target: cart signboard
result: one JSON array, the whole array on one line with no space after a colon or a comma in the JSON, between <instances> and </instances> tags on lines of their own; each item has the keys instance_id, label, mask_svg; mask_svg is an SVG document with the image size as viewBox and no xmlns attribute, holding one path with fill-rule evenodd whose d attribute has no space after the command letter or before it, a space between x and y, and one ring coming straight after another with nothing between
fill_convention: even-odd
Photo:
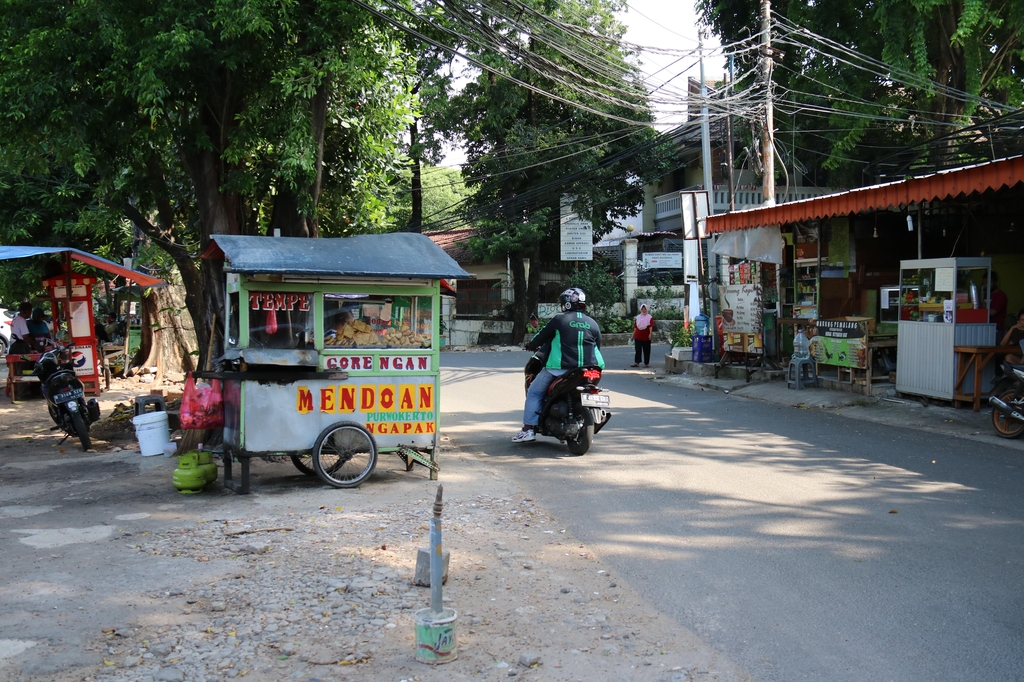
<instances>
[{"instance_id":1,"label":"cart signboard","mask_svg":"<svg viewBox=\"0 0 1024 682\"><path fill-rule=\"evenodd\" d=\"M867 367L867 352L868 322L864 320L816 320L809 324L807 334L810 344L810 354L817 363L835 366L864 369Z\"/></svg>"},{"instance_id":2,"label":"cart signboard","mask_svg":"<svg viewBox=\"0 0 1024 682\"><path fill-rule=\"evenodd\" d=\"M241 445L250 450L292 451L296 449L296 431L317 434L338 421L351 421L364 426L374 437L380 450L405 446L432 450L438 426L436 403L437 387L433 374L421 374L404 378L380 376L351 377L340 381L317 380L291 383L286 385L256 383L246 387L243 419L246 426Z\"/></svg>"}]
</instances>

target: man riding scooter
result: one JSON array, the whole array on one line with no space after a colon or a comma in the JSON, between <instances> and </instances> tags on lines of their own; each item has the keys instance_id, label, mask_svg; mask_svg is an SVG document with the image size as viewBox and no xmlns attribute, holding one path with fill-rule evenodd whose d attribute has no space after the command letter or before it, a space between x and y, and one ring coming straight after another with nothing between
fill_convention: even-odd
<instances>
[{"instance_id":1,"label":"man riding scooter","mask_svg":"<svg viewBox=\"0 0 1024 682\"><path fill-rule=\"evenodd\" d=\"M524 409L523 429L511 439L515 443L535 442L542 403L549 387L555 379L569 371L588 366L597 366L603 369L605 364L600 351L601 341L601 331L596 321L585 313L586 295L580 288L569 288L559 295L559 307L563 312L557 315L525 346L527 350L536 350L550 342L550 350L545 367L535 378L528 389Z\"/></svg>"}]
</instances>

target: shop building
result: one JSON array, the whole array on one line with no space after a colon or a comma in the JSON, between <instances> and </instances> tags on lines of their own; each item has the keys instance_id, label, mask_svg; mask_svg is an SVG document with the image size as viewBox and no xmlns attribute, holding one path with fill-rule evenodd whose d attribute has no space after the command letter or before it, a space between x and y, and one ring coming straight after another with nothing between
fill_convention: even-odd
<instances>
[{"instance_id":1,"label":"shop building","mask_svg":"<svg viewBox=\"0 0 1024 682\"><path fill-rule=\"evenodd\" d=\"M709 216L706 232L715 238L719 259L719 331L727 362L749 362L749 356L758 356L784 368L798 326L807 330L820 378L870 394L882 384L895 383L899 392L955 401L971 394L975 372L980 368L983 387L995 365L977 361L982 355L999 356L982 349L996 347L1024 300L1024 156L1014 156L773 206ZM993 307L990 271L995 273L1008 305Z\"/></svg>"}]
</instances>

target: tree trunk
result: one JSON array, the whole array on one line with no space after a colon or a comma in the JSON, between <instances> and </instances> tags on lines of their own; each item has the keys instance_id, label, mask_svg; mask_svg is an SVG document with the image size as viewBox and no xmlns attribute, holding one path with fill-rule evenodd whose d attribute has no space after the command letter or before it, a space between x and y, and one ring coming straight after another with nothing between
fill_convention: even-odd
<instances>
[{"instance_id":1,"label":"tree trunk","mask_svg":"<svg viewBox=\"0 0 1024 682\"><path fill-rule=\"evenodd\" d=\"M422 179L421 174L421 161L418 146L418 119L413 119L409 126L411 159L411 214L408 226L408 232L422 232L423 210Z\"/></svg>"},{"instance_id":2,"label":"tree trunk","mask_svg":"<svg viewBox=\"0 0 1024 682\"><path fill-rule=\"evenodd\" d=\"M142 332L140 349L130 365L140 367L157 367L156 385L165 378L174 381L183 379L185 373L196 370L193 353L197 348L194 326L184 303L185 289L180 284L150 289L142 301Z\"/></svg>"},{"instance_id":3,"label":"tree trunk","mask_svg":"<svg viewBox=\"0 0 1024 682\"><path fill-rule=\"evenodd\" d=\"M513 344L521 344L526 333L529 312L527 308L527 276L522 252L513 252L508 254L512 274L513 294Z\"/></svg>"},{"instance_id":4,"label":"tree trunk","mask_svg":"<svg viewBox=\"0 0 1024 682\"><path fill-rule=\"evenodd\" d=\"M541 272L541 251L540 242L537 242L534 246L530 256L527 289L527 314L537 312L539 301L540 278Z\"/></svg>"},{"instance_id":5,"label":"tree trunk","mask_svg":"<svg viewBox=\"0 0 1024 682\"><path fill-rule=\"evenodd\" d=\"M280 181L272 213L270 228L272 235L274 229L280 229L282 236L289 237L314 238L318 236L318 221L315 214L315 210L322 192L323 166L327 109L331 92L329 83L325 78L309 101L310 125L310 134L316 150L314 181L304 190L308 193L313 213L308 215L302 212L302 195L284 182Z\"/></svg>"}]
</instances>

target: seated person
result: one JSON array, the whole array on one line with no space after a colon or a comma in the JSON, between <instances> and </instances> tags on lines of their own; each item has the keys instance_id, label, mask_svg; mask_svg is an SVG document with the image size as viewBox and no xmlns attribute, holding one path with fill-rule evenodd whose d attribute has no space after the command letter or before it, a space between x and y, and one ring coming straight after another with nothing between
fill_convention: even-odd
<instances>
[{"instance_id":1,"label":"seated person","mask_svg":"<svg viewBox=\"0 0 1024 682\"><path fill-rule=\"evenodd\" d=\"M1021 352L1015 355L1009 354L1005 356L1005 361L1015 364L1024 364L1024 348L1021 344L1024 339L1024 309L1021 309L1016 316L1014 326L1008 329L1004 335L1000 344L1004 346L1011 345L1021 347Z\"/></svg>"},{"instance_id":2,"label":"seated person","mask_svg":"<svg viewBox=\"0 0 1024 682\"><path fill-rule=\"evenodd\" d=\"M107 330L107 326L101 321L98 318L95 323L94 333L98 342L102 344L113 342Z\"/></svg>"},{"instance_id":3,"label":"seated person","mask_svg":"<svg viewBox=\"0 0 1024 682\"><path fill-rule=\"evenodd\" d=\"M32 311L31 319L27 323L28 331L35 349L39 352L44 352L54 346L53 336L50 328L45 319L45 313L41 308L37 308Z\"/></svg>"},{"instance_id":4,"label":"seated person","mask_svg":"<svg viewBox=\"0 0 1024 682\"><path fill-rule=\"evenodd\" d=\"M12 354L30 353L35 352L36 348L33 338L28 327L28 323L32 316L32 304L26 301L19 305L19 313L11 320L11 344L8 352Z\"/></svg>"}]
</instances>

